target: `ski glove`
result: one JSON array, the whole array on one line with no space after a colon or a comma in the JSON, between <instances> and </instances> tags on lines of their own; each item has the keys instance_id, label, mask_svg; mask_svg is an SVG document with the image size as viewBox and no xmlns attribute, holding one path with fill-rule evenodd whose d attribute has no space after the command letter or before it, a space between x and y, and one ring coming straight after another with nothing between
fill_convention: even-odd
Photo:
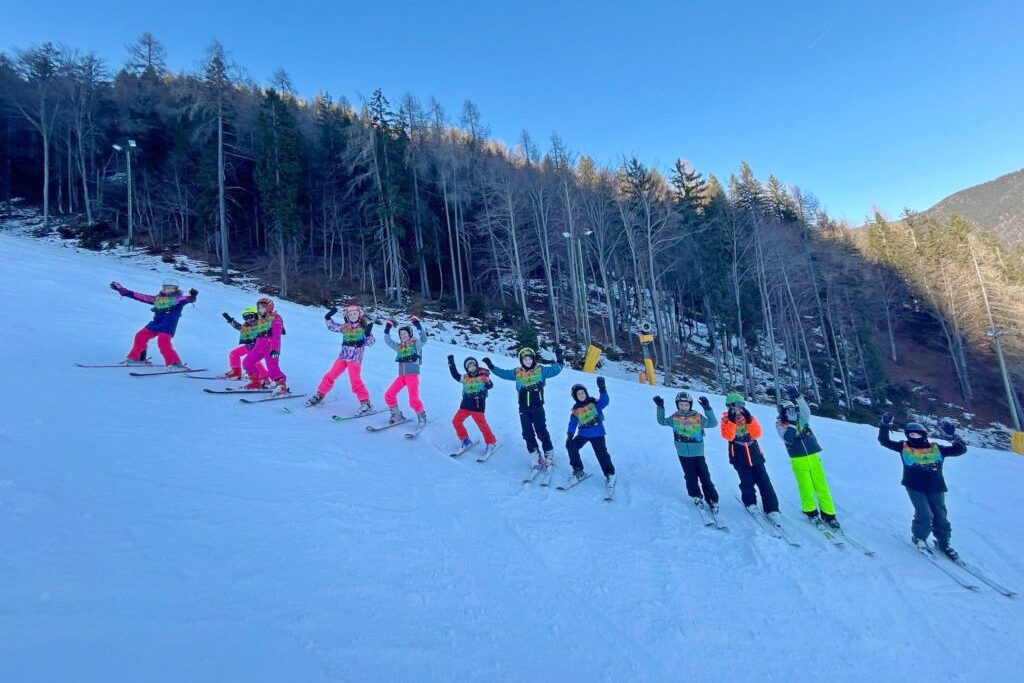
<instances>
[{"instance_id":1,"label":"ski glove","mask_svg":"<svg viewBox=\"0 0 1024 683\"><path fill-rule=\"evenodd\" d=\"M197 297L199 293L197 289L193 288L189 290L189 295L194 301Z\"/></svg>"},{"instance_id":2,"label":"ski glove","mask_svg":"<svg viewBox=\"0 0 1024 683\"><path fill-rule=\"evenodd\" d=\"M374 325L375 324L371 322L366 325L365 330L365 336L368 336L366 337L372 336L372 329Z\"/></svg>"},{"instance_id":3,"label":"ski glove","mask_svg":"<svg viewBox=\"0 0 1024 683\"><path fill-rule=\"evenodd\" d=\"M784 389L788 398L795 401L800 395L800 393L797 387L792 385L788 385Z\"/></svg>"},{"instance_id":4,"label":"ski glove","mask_svg":"<svg viewBox=\"0 0 1024 683\"><path fill-rule=\"evenodd\" d=\"M454 355L448 355L447 358L448 362L451 366L455 364L455 359Z\"/></svg>"},{"instance_id":5,"label":"ski glove","mask_svg":"<svg viewBox=\"0 0 1024 683\"><path fill-rule=\"evenodd\" d=\"M390 319L386 321L385 326L385 335L389 334L391 330L394 326L394 322Z\"/></svg>"},{"instance_id":6,"label":"ski glove","mask_svg":"<svg viewBox=\"0 0 1024 683\"><path fill-rule=\"evenodd\" d=\"M556 347L555 352L556 364L563 364L564 357L561 347Z\"/></svg>"},{"instance_id":7,"label":"ski glove","mask_svg":"<svg viewBox=\"0 0 1024 683\"><path fill-rule=\"evenodd\" d=\"M705 396L701 396L698 401L701 406L705 411L709 411L711 409L709 400Z\"/></svg>"},{"instance_id":8,"label":"ski glove","mask_svg":"<svg viewBox=\"0 0 1024 683\"><path fill-rule=\"evenodd\" d=\"M328 310L324 317L325 320L330 320L337 312L337 307L331 306Z\"/></svg>"},{"instance_id":9,"label":"ski glove","mask_svg":"<svg viewBox=\"0 0 1024 683\"><path fill-rule=\"evenodd\" d=\"M748 424L752 422L753 418L750 412L744 407L740 411L743 416L745 420Z\"/></svg>"},{"instance_id":10,"label":"ski glove","mask_svg":"<svg viewBox=\"0 0 1024 683\"><path fill-rule=\"evenodd\" d=\"M494 365L490 358L488 357L483 357L482 361L488 368L488 369L492 370L494 369Z\"/></svg>"},{"instance_id":11,"label":"ski glove","mask_svg":"<svg viewBox=\"0 0 1024 683\"><path fill-rule=\"evenodd\" d=\"M600 393L606 393L606 379L602 376L597 376L597 386Z\"/></svg>"},{"instance_id":12,"label":"ski glove","mask_svg":"<svg viewBox=\"0 0 1024 683\"><path fill-rule=\"evenodd\" d=\"M233 322L234 320L230 314L226 312L224 312L223 314L222 312L222 317L229 323Z\"/></svg>"},{"instance_id":13,"label":"ski glove","mask_svg":"<svg viewBox=\"0 0 1024 683\"><path fill-rule=\"evenodd\" d=\"M950 420L946 419L941 422L940 428L944 435L951 437L951 438L955 436L956 425L951 422Z\"/></svg>"},{"instance_id":14,"label":"ski glove","mask_svg":"<svg viewBox=\"0 0 1024 683\"><path fill-rule=\"evenodd\" d=\"M887 411L883 413L881 418L882 424L887 427L891 427L894 420L894 416L892 412Z\"/></svg>"},{"instance_id":15,"label":"ski glove","mask_svg":"<svg viewBox=\"0 0 1024 683\"><path fill-rule=\"evenodd\" d=\"M411 321L412 325L418 329L422 328L421 327L421 323L420 319L416 316L412 316Z\"/></svg>"},{"instance_id":16,"label":"ski glove","mask_svg":"<svg viewBox=\"0 0 1024 683\"><path fill-rule=\"evenodd\" d=\"M123 286L119 283L115 281L112 281L109 286L112 290L117 291L120 293L123 289Z\"/></svg>"},{"instance_id":17,"label":"ski glove","mask_svg":"<svg viewBox=\"0 0 1024 683\"><path fill-rule=\"evenodd\" d=\"M664 399L660 396L655 396L654 398L653 396L653 401L656 405L657 407L662 408L664 407Z\"/></svg>"}]
</instances>

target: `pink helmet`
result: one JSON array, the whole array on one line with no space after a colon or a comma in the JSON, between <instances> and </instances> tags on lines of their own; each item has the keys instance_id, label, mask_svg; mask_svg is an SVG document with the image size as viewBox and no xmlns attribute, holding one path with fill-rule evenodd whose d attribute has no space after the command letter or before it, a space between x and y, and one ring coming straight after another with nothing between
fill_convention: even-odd
<instances>
[{"instance_id":1,"label":"pink helmet","mask_svg":"<svg viewBox=\"0 0 1024 683\"><path fill-rule=\"evenodd\" d=\"M364 313L363 309L357 304L350 304L344 308L344 315L347 320L349 313L353 311L357 313L358 318L362 318Z\"/></svg>"}]
</instances>

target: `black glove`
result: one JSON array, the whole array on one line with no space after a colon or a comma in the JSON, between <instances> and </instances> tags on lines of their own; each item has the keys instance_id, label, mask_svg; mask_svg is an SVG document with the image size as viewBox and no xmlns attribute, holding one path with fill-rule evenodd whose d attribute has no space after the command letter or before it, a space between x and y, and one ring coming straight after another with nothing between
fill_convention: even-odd
<instances>
[{"instance_id":1,"label":"black glove","mask_svg":"<svg viewBox=\"0 0 1024 683\"><path fill-rule=\"evenodd\" d=\"M940 423L940 428L943 434L951 438L955 436L956 425L949 420L945 419Z\"/></svg>"},{"instance_id":2,"label":"black glove","mask_svg":"<svg viewBox=\"0 0 1024 683\"><path fill-rule=\"evenodd\" d=\"M606 393L606 379L602 376L598 376L596 382L597 380L597 386L600 393Z\"/></svg>"},{"instance_id":3,"label":"black glove","mask_svg":"<svg viewBox=\"0 0 1024 683\"><path fill-rule=\"evenodd\" d=\"M412 325L418 330L421 330L422 328L421 320L416 316L412 316L411 321Z\"/></svg>"},{"instance_id":4,"label":"black glove","mask_svg":"<svg viewBox=\"0 0 1024 683\"><path fill-rule=\"evenodd\" d=\"M655 396L654 398L653 396L653 401L656 405L657 407L662 408L664 407L664 399L660 396Z\"/></svg>"},{"instance_id":5,"label":"black glove","mask_svg":"<svg viewBox=\"0 0 1024 683\"><path fill-rule=\"evenodd\" d=\"M229 313L225 312L221 314L223 315L222 316L228 323L233 322L233 318L232 317Z\"/></svg>"},{"instance_id":6,"label":"black glove","mask_svg":"<svg viewBox=\"0 0 1024 683\"><path fill-rule=\"evenodd\" d=\"M486 365L488 369L492 370L494 369L494 365L490 358L485 356L482 360L485 366Z\"/></svg>"},{"instance_id":7,"label":"black glove","mask_svg":"<svg viewBox=\"0 0 1024 683\"><path fill-rule=\"evenodd\" d=\"M881 418L882 424L887 427L891 427L893 423L894 417L892 412L887 411L883 413Z\"/></svg>"},{"instance_id":8,"label":"black glove","mask_svg":"<svg viewBox=\"0 0 1024 683\"><path fill-rule=\"evenodd\" d=\"M447 358L448 362L451 366L455 364L455 359L454 355L448 355Z\"/></svg>"},{"instance_id":9,"label":"black glove","mask_svg":"<svg viewBox=\"0 0 1024 683\"><path fill-rule=\"evenodd\" d=\"M702 396L698 398L698 402L705 411L709 411L711 409L709 400L706 396Z\"/></svg>"},{"instance_id":10,"label":"black glove","mask_svg":"<svg viewBox=\"0 0 1024 683\"><path fill-rule=\"evenodd\" d=\"M748 423L752 422L753 418L750 412L749 412L745 407L741 408L741 413L746 421Z\"/></svg>"},{"instance_id":11,"label":"black glove","mask_svg":"<svg viewBox=\"0 0 1024 683\"><path fill-rule=\"evenodd\" d=\"M337 307L331 306L328 310L324 317L325 320L330 320L337 312Z\"/></svg>"},{"instance_id":12,"label":"black glove","mask_svg":"<svg viewBox=\"0 0 1024 683\"><path fill-rule=\"evenodd\" d=\"M197 289L193 288L192 287L189 291L189 295L193 300L197 298L198 294L199 293Z\"/></svg>"},{"instance_id":13,"label":"black glove","mask_svg":"<svg viewBox=\"0 0 1024 683\"><path fill-rule=\"evenodd\" d=\"M385 335L389 334L393 326L392 320L388 320L385 324L384 331Z\"/></svg>"},{"instance_id":14,"label":"black glove","mask_svg":"<svg viewBox=\"0 0 1024 683\"><path fill-rule=\"evenodd\" d=\"M788 398L794 401L801 395L797 387L792 385L787 385L784 389Z\"/></svg>"},{"instance_id":15,"label":"black glove","mask_svg":"<svg viewBox=\"0 0 1024 683\"><path fill-rule=\"evenodd\" d=\"M109 286L113 290L120 292L121 288L122 290L123 288L121 284L115 281L112 281Z\"/></svg>"},{"instance_id":16,"label":"black glove","mask_svg":"<svg viewBox=\"0 0 1024 683\"><path fill-rule=\"evenodd\" d=\"M366 336L370 336L372 335L372 331L374 324L373 322L369 322L366 326L365 329L365 334Z\"/></svg>"},{"instance_id":17,"label":"black glove","mask_svg":"<svg viewBox=\"0 0 1024 683\"><path fill-rule=\"evenodd\" d=\"M556 347L554 351L557 364L563 364L564 358L563 352L561 347Z\"/></svg>"}]
</instances>

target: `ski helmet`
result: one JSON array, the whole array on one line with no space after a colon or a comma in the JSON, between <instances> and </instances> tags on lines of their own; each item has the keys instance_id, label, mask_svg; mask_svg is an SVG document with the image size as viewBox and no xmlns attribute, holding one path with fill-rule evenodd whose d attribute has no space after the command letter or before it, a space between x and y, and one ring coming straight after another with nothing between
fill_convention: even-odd
<instances>
[{"instance_id":1,"label":"ski helmet","mask_svg":"<svg viewBox=\"0 0 1024 683\"><path fill-rule=\"evenodd\" d=\"M257 308L262 305L266 307L266 315L270 315L274 314L274 304L272 300L268 297L262 297L257 300Z\"/></svg>"},{"instance_id":2,"label":"ski helmet","mask_svg":"<svg viewBox=\"0 0 1024 683\"><path fill-rule=\"evenodd\" d=\"M471 372L468 367L471 362L474 366L474 370L479 370L479 364L476 358L472 357L467 357L464 361L463 365L464 369L467 373Z\"/></svg>"},{"instance_id":3,"label":"ski helmet","mask_svg":"<svg viewBox=\"0 0 1024 683\"><path fill-rule=\"evenodd\" d=\"M688 402L691 409L693 406L693 400L691 394L687 391L684 390L677 393L675 397L675 403L678 410L678 402L684 401Z\"/></svg>"},{"instance_id":4,"label":"ski helmet","mask_svg":"<svg viewBox=\"0 0 1024 683\"><path fill-rule=\"evenodd\" d=\"M180 289L179 281L176 278L171 277L165 278L161 286L165 288L168 287L173 287L176 289Z\"/></svg>"},{"instance_id":5,"label":"ski helmet","mask_svg":"<svg viewBox=\"0 0 1024 683\"><path fill-rule=\"evenodd\" d=\"M528 347L523 347L518 353L518 357L521 365L524 358L528 356L532 358L535 365L537 360L536 353L532 348Z\"/></svg>"},{"instance_id":6,"label":"ski helmet","mask_svg":"<svg viewBox=\"0 0 1024 683\"><path fill-rule=\"evenodd\" d=\"M927 430L922 424L915 422L909 422L904 427L904 432L908 439L912 440L911 433L919 433L922 440L927 438Z\"/></svg>"},{"instance_id":7,"label":"ski helmet","mask_svg":"<svg viewBox=\"0 0 1024 683\"><path fill-rule=\"evenodd\" d=\"M727 394L725 398L726 405L731 407L732 406L744 407L745 403L744 397L740 393L732 392Z\"/></svg>"},{"instance_id":8,"label":"ski helmet","mask_svg":"<svg viewBox=\"0 0 1024 683\"><path fill-rule=\"evenodd\" d=\"M357 304L350 304L344 308L343 314L347 321L349 313L354 311L358 315L357 319L362 318L364 313L362 308Z\"/></svg>"},{"instance_id":9,"label":"ski helmet","mask_svg":"<svg viewBox=\"0 0 1024 683\"><path fill-rule=\"evenodd\" d=\"M799 407L794 401L788 400L784 400L778 407L779 417L788 422L795 422L799 414Z\"/></svg>"},{"instance_id":10,"label":"ski helmet","mask_svg":"<svg viewBox=\"0 0 1024 683\"><path fill-rule=\"evenodd\" d=\"M254 306L247 306L242 309L242 313L243 319L247 319L251 317L256 317L258 314L258 309Z\"/></svg>"},{"instance_id":11,"label":"ski helmet","mask_svg":"<svg viewBox=\"0 0 1024 683\"><path fill-rule=\"evenodd\" d=\"M404 325L398 328L399 333L404 331L410 339L413 337L413 331L411 326L408 325Z\"/></svg>"},{"instance_id":12,"label":"ski helmet","mask_svg":"<svg viewBox=\"0 0 1024 683\"><path fill-rule=\"evenodd\" d=\"M580 384L574 384L571 389L571 395L574 401L579 401L577 394L578 391L581 390L585 393L587 398L589 398L589 393L584 385Z\"/></svg>"}]
</instances>

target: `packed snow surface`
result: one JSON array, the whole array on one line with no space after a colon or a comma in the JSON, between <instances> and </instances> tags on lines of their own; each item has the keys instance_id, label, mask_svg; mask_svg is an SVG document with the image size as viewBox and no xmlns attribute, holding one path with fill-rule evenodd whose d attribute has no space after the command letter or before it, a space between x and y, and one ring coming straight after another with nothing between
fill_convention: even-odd
<instances>
[{"instance_id":1,"label":"packed snow surface","mask_svg":"<svg viewBox=\"0 0 1024 683\"><path fill-rule=\"evenodd\" d=\"M614 503L604 502L600 475L567 492L520 483L530 466L519 433L514 386L497 378L486 411L503 447L489 463L477 464L473 450L457 461L446 456L456 441L449 420L458 406L461 390L448 374L445 356L484 355L471 349L427 343L421 391L431 422L418 440L404 440L402 427L372 435L363 426L385 415L338 425L329 416L354 412L356 405L343 375L324 406L304 410L301 399L253 406L200 391L215 384L178 376L132 379L124 369L79 369L72 362L115 363L127 353L133 333L150 319L148 307L118 296L106 287L112 279L138 291L155 292L168 267L0 233L0 299L5 322L0 424L0 680L7 681L581 681L1012 680L1024 667L1024 612L1020 598L964 590L908 547L911 505L900 485L900 459L877 445L873 428L822 419L813 421L841 519L851 533L878 552L872 559L849 547L836 549L801 521L795 483L769 407L749 406L766 429L762 443L796 549L756 529L736 498L737 480L718 432L709 434L708 458L730 532L704 528L686 497L670 430L656 425L652 396L671 391L610 378L606 428L620 483ZM1011 587L1024 588L1020 510L1024 459L1009 453L974 449L946 465L954 546L965 556ZM256 294L180 273L183 288L198 287L200 299L183 313L174 345L190 365L223 372L238 335L220 317L254 302ZM341 336L326 331L321 310L278 302L287 328L281 363L293 390L311 392L336 355ZM572 384L594 377L570 370L548 383L548 420L558 453L554 484L569 474L563 445ZM394 353L380 342L368 351L363 374L377 405L395 373ZM584 463L600 474L589 448ZM723 409L721 396L710 396L717 413Z\"/></svg>"}]
</instances>

